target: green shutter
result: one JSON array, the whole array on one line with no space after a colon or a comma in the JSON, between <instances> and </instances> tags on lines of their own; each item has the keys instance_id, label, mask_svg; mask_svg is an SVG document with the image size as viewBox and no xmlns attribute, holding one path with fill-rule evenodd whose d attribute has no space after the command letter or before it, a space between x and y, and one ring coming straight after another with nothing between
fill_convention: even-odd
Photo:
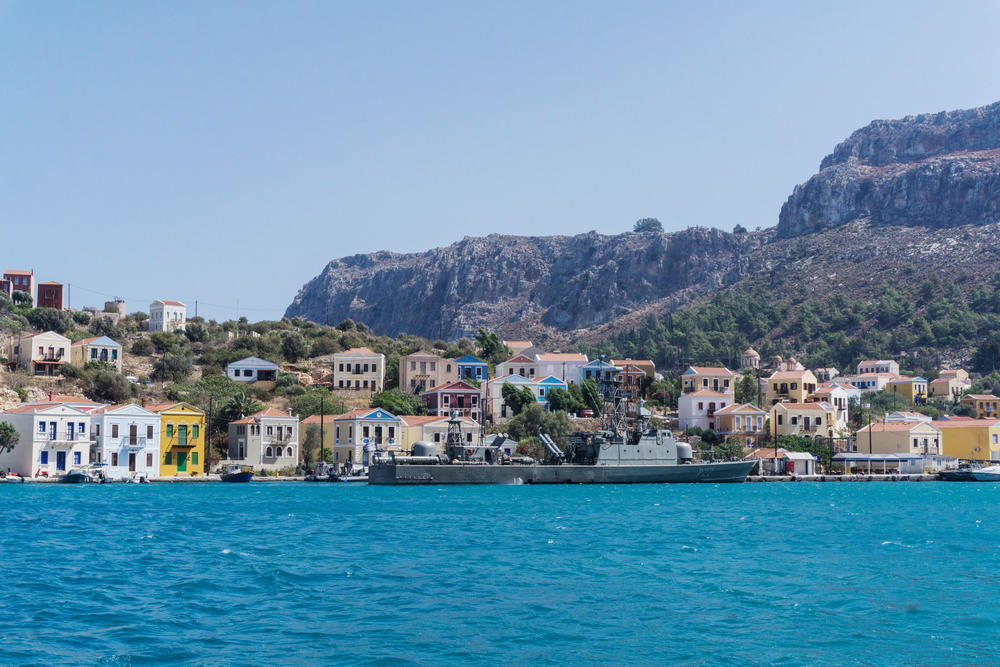
<instances>
[{"instance_id":1,"label":"green shutter","mask_svg":"<svg viewBox=\"0 0 1000 667\"><path fill-rule=\"evenodd\" d=\"M193 424L192 437L193 439L197 439L199 435L199 425L195 424L194 426ZM196 463L196 460L192 462Z\"/></svg>"},{"instance_id":2,"label":"green shutter","mask_svg":"<svg viewBox=\"0 0 1000 667\"><path fill-rule=\"evenodd\" d=\"M198 454L195 450L191 454L191 462L194 466L198 464Z\"/></svg>"},{"instance_id":3,"label":"green shutter","mask_svg":"<svg viewBox=\"0 0 1000 667\"><path fill-rule=\"evenodd\" d=\"M172 457L171 452L166 452L164 456L164 462L167 466L172 464Z\"/></svg>"},{"instance_id":4,"label":"green shutter","mask_svg":"<svg viewBox=\"0 0 1000 667\"><path fill-rule=\"evenodd\" d=\"M173 437L173 425L168 423L167 426L167 436L168 438Z\"/></svg>"}]
</instances>

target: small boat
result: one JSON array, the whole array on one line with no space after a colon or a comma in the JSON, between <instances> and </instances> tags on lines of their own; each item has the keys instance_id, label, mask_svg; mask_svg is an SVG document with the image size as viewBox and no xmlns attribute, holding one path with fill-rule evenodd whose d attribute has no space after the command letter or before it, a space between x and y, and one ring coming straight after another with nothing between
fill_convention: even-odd
<instances>
[{"instance_id":1,"label":"small boat","mask_svg":"<svg viewBox=\"0 0 1000 667\"><path fill-rule=\"evenodd\" d=\"M957 469L938 471L938 478L942 481L977 481L972 473L983 468L980 464L961 464Z\"/></svg>"},{"instance_id":2,"label":"small boat","mask_svg":"<svg viewBox=\"0 0 1000 667\"><path fill-rule=\"evenodd\" d=\"M59 483L75 484L82 483L89 483L93 481L87 471L83 469L73 469L58 478Z\"/></svg>"},{"instance_id":3,"label":"small boat","mask_svg":"<svg viewBox=\"0 0 1000 667\"><path fill-rule=\"evenodd\" d=\"M221 481L226 482L250 482L253 476L253 471L251 467L232 464L226 466L220 474Z\"/></svg>"},{"instance_id":4,"label":"small boat","mask_svg":"<svg viewBox=\"0 0 1000 667\"><path fill-rule=\"evenodd\" d=\"M324 461L319 463L313 473L305 477L305 481L312 482L338 482L340 480L336 473L336 469L334 465Z\"/></svg>"},{"instance_id":5,"label":"small boat","mask_svg":"<svg viewBox=\"0 0 1000 667\"><path fill-rule=\"evenodd\" d=\"M10 473L0 477L0 483L24 483L26 478L16 473Z\"/></svg>"},{"instance_id":6,"label":"small boat","mask_svg":"<svg viewBox=\"0 0 1000 667\"><path fill-rule=\"evenodd\" d=\"M1000 481L1000 465L994 465L970 471L976 481Z\"/></svg>"}]
</instances>

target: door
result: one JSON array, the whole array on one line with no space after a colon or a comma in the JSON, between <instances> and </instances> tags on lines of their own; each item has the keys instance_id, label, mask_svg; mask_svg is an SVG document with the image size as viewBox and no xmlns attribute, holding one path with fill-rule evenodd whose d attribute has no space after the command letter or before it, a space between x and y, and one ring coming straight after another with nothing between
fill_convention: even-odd
<instances>
[{"instance_id":1,"label":"door","mask_svg":"<svg viewBox=\"0 0 1000 667\"><path fill-rule=\"evenodd\" d=\"M136 452L131 452L127 455L129 456L128 463L128 468L131 473L136 471Z\"/></svg>"},{"instance_id":2,"label":"door","mask_svg":"<svg viewBox=\"0 0 1000 667\"><path fill-rule=\"evenodd\" d=\"M56 451L56 467L57 471L66 471L66 451Z\"/></svg>"},{"instance_id":3,"label":"door","mask_svg":"<svg viewBox=\"0 0 1000 667\"><path fill-rule=\"evenodd\" d=\"M178 444L181 446L187 446L187 425L178 425Z\"/></svg>"},{"instance_id":4,"label":"door","mask_svg":"<svg viewBox=\"0 0 1000 667\"><path fill-rule=\"evenodd\" d=\"M188 456L187 452L177 452L177 472L186 472L187 460Z\"/></svg>"},{"instance_id":5,"label":"door","mask_svg":"<svg viewBox=\"0 0 1000 667\"><path fill-rule=\"evenodd\" d=\"M133 424L129 426L129 445L137 445L137 425Z\"/></svg>"},{"instance_id":6,"label":"door","mask_svg":"<svg viewBox=\"0 0 1000 667\"><path fill-rule=\"evenodd\" d=\"M375 444L378 445L382 444L382 438L383 430L381 426L377 426L374 428Z\"/></svg>"},{"instance_id":7,"label":"door","mask_svg":"<svg viewBox=\"0 0 1000 667\"><path fill-rule=\"evenodd\" d=\"M75 422L69 422L67 426L67 438L70 442L74 440L75 426Z\"/></svg>"}]
</instances>

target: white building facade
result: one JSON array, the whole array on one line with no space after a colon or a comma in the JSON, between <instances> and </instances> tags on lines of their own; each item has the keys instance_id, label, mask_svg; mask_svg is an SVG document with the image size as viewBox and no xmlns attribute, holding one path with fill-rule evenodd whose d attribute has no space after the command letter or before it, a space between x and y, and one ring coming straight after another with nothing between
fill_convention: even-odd
<instances>
[{"instance_id":1,"label":"white building facade","mask_svg":"<svg viewBox=\"0 0 1000 667\"><path fill-rule=\"evenodd\" d=\"M149 331L153 332L158 331L168 332L183 331L186 325L186 306L182 302L170 300L155 300L149 306Z\"/></svg>"},{"instance_id":2,"label":"white building facade","mask_svg":"<svg viewBox=\"0 0 1000 667\"><path fill-rule=\"evenodd\" d=\"M91 421L93 445L93 462L107 464L107 477L115 480L136 477L159 477L161 415L134 404L127 404L99 409L92 412Z\"/></svg>"},{"instance_id":3,"label":"white building facade","mask_svg":"<svg viewBox=\"0 0 1000 667\"><path fill-rule=\"evenodd\" d=\"M21 406L0 414L0 420L12 424L18 432L19 438L13 450L0 454L0 469L17 473L26 477L57 477L76 467L90 464L90 414L85 410L75 408L65 404L47 403L42 404Z\"/></svg>"}]
</instances>

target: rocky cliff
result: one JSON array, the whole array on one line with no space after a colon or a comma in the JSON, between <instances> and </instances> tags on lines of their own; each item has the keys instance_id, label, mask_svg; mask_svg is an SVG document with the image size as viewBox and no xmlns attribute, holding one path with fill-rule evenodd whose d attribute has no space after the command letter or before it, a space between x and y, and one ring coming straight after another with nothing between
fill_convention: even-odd
<instances>
[{"instance_id":1,"label":"rocky cliff","mask_svg":"<svg viewBox=\"0 0 1000 667\"><path fill-rule=\"evenodd\" d=\"M970 224L985 224L1000 221L1000 107L999 103L969 110L910 116L899 120L875 121L854 133L821 162L820 171L804 184L797 186L782 208L779 218L778 236L789 237L812 233L865 217L878 225L924 226L938 228Z\"/></svg>"},{"instance_id":2,"label":"rocky cliff","mask_svg":"<svg viewBox=\"0 0 1000 667\"><path fill-rule=\"evenodd\" d=\"M540 326L554 330L571 330L602 325L655 301L690 292L707 293L740 280L750 271L745 256L766 241L767 234L731 234L711 229L693 228L674 233L629 233L613 236L591 233L568 237L523 237L492 235L482 238L467 238L448 247L407 255L383 252L334 260L301 290L285 314L333 324L347 317L363 322L380 334L394 335L403 332L434 338L462 336L485 324L509 335L536 333Z\"/></svg>"}]
</instances>

